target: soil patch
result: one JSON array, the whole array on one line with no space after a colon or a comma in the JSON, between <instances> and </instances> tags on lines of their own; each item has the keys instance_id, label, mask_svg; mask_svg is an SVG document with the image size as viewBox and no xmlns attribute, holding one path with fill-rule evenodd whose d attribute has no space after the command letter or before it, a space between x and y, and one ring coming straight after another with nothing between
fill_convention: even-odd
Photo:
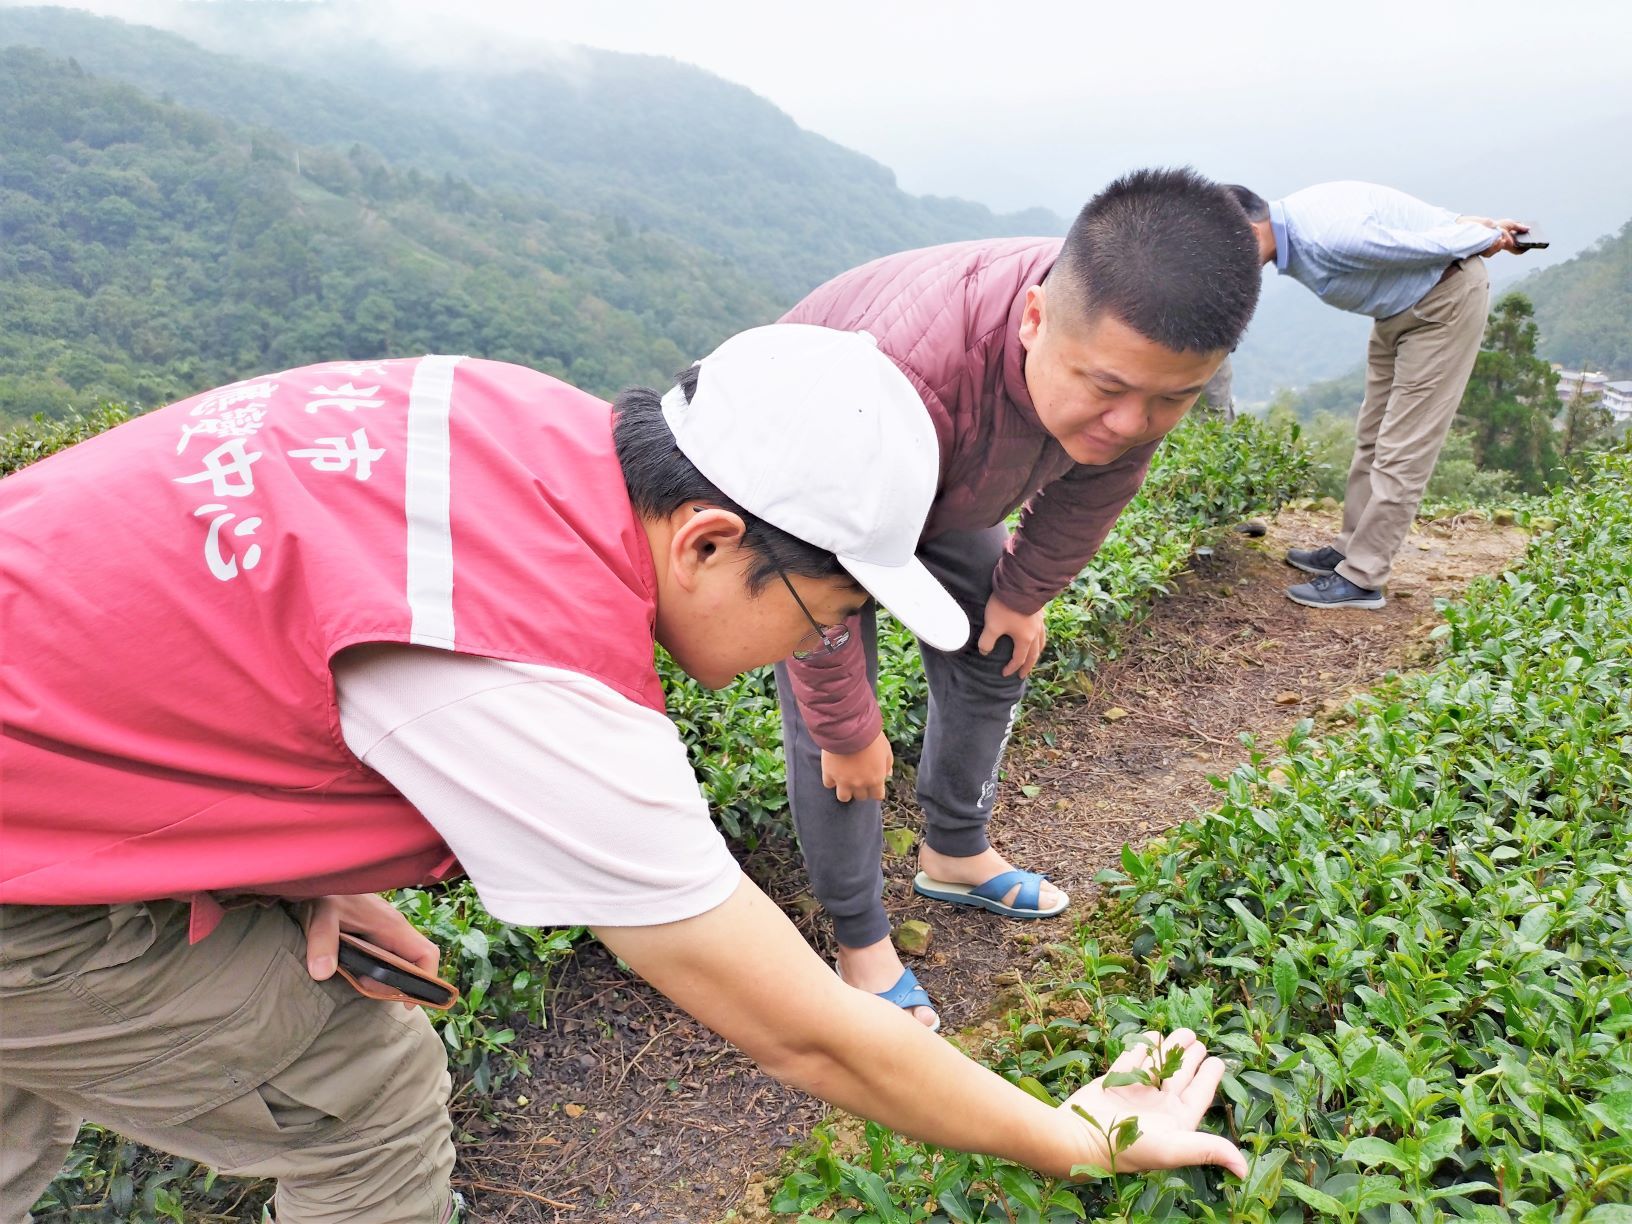
<instances>
[{"instance_id":1,"label":"soil patch","mask_svg":"<svg viewBox=\"0 0 1632 1224\"><path fill-rule=\"evenodd\" d=\"M1271 743L1304 717L1334 718L1350 696L1391 673L1430 661L1435 597L1454 595L1478 575L1500 573L1522 554L1526 533L1469 516L1417 525L1398 560L1383 610L1314 611L1291 603L1282 592L1301 577L1279 560L1288 547L1327 543L1337 530L1334 514L1291 510L1277 517L1262 540L1231 536L1187 574L1113 659L1082 679L1082 698L1031 717L1010 752L993 827L994 840L1015 863L1049 872L1081 910L1091 901L1095 873L1116 861L1125 842L1141 842L1212 805L1211 775L1223 775L1246 757L1240 734ZM758 1217L781 1151L802 1138L825 1111L820 1103L776 1083L593 946L584 948L564 971L548 1027L523 1034L534 1074L507 1087L482 1119L470 1102L455 1115L466 1132L457 1177L478 1221L707 1221L740 1208L743 1217ZM914 855L886 862L886 903L895 921L919 918L934 930L929 952L912 963L952 1029L988 1019L1000 994L1068 923L1015 924L917 898L911 891ZM818 950L832 957L828 929L811 910L797 851L781 840L761 847L743 865L784 906ZM919 829L910 784L898 777L885 822Z\"/></svg>"}]
</instances>

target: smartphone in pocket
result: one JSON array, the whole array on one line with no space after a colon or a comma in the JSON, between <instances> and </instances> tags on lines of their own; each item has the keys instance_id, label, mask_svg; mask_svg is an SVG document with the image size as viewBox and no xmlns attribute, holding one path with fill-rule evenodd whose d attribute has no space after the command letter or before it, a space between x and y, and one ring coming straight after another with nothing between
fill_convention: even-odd
<instances>
[{"instance_id":1,"label":"smartphone in pocket","mask_svg":"<svg viewBox=\"0 0 1632 1224\"><path fill-rule=\"evenodd\" d=\"M414 964L354 935L341 931L337 971L359 992L372 999L409 1003L436 1010L447 1010L461 998L458 989L445 980L427 973Z\"/></svg>"}]
</instances>

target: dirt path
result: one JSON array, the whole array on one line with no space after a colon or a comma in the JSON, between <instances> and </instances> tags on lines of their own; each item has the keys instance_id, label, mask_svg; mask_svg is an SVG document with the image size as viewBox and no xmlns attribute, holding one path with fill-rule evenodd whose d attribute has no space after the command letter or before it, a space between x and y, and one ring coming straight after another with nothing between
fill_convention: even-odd
<instances>
[{"instance_id":1,"label":"dirt path","mask_svg":"<svg viewBox=\"0 0 1632 1224\"><path fill-rule=\"evenodd\" d=\"M1477 575L1500 572L1523 551L1525 533L1472 519L1419 526L1401 555L1385 610L1316 612L1291 604L1281 592L1299 577L1278 560L1288 545L1324 543L1336 530L1332 514L1284 511L1263 540L1232 539L1177 587L1116 658L1087 679L1083 698L1032 720L1009 758L993 838L1014 861L1045 871L1085 905L1095 872L1116 860L1124 841L1140 841L1212 804L1208 774L1223 774L1244 758L1240 732L1271 742L1300 719L1339 711L1348 694L1430 659L1435 596L1455 594ZM535 1074L501 1092L493 1122L466 1115L460 1175L477 1221L708 1221L740 1205L750 1214L783 1149L800 1140L824 1112L820 1104L778 1085L595 949L586 948L565 971L550 1026L525 1035ZM886 901L895 919L920 918L933 926L932 946L914 966L953 1029L985 1019L1004 981L1036 959L1038 944L1058 933L924 901L911 894L912 855L886 864ZM826 931L813 916L794 848L780 841L762 848L744 863L750 874L785 903L820 951L832 954ZM916 826L916 812L897 798L886 823Z\"/></svg>"}]
</instances>

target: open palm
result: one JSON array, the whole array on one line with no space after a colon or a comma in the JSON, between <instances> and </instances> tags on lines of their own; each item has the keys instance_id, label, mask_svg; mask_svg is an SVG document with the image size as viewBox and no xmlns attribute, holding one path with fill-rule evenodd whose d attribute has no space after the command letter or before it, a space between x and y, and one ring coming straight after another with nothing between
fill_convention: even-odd
<instances>
[{"instance_id":1,"label":"open palm","mask_svg":"<svg viewBox=\"0 0 1632 1224\"><path fill-rule=\"evenodd\" d=\"M1212 1103L1226 1067L1220 1059L1208 1056L1205 1047L1190 1029L1178 1029L1165 1037L1153 1031L1133 1040L1107 1073L1081 1088L1059 1107L1076 1115L1079 1124L1090 1133L1102 1158L1090 1162L1102 1171L1143 1171L1206 1164L1218 1165L1244 1177L1248 1169L1242 1152L1226 1138L1196 1129ZM1126 1127L1130 1119L1138 1127L1135 1134Z\"/></svg>"}]
</instances>

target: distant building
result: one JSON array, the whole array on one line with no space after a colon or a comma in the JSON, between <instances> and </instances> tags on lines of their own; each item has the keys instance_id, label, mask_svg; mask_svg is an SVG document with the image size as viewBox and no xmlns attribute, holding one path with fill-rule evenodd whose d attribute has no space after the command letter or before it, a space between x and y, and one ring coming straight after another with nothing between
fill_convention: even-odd
<instances>
[{"instance_id":1,"label":"distant building","mask_svg":"<svg viewBox=\"0 0 1632 1224\"><path fill-rule=\"evenodd\" d=\"M1603 405L1612 415L1617 424L1632 422L1632 380L1607 382L1603 391Z\"/></svg>"},{"instance_id":2,"label":"distant building","mask_svg":"<svg viewBox=\"0 0 1632 1224\"><path fill-rule=\"evenodd\" d=\"M1604 393L1609 385L1608 375L1602 372L1566 370L1555 364L1554 368L1558 375L1557 393L1561 403L1568 404L1578 397Z\"/></svg>"}]
</instances>

